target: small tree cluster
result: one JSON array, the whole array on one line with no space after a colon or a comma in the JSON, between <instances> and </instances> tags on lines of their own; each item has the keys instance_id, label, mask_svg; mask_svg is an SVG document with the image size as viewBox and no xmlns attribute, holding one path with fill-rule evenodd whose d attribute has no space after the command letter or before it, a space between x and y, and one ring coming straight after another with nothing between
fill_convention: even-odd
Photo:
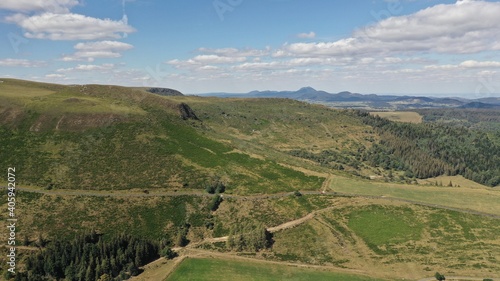
<instances>
[{"instance_id":1,"label":"small tree cluster","mask_svg":"<svg viewBox=\"0 0 500 281\"><path fill-rule=\"evenodd\" d=\"M173 259L178 256L177 252L176 252L169 247L164 247L161 252L161 256L165 257L167 259Z\"/></svg>"},{"instance_id":2,"label":"small tree cluster","mask_svg":"<svg viewBox=\"0 0 500 281\"><path fill-rule=\"evenodd\" d=\"M223 182L218 179L210 183L207 183L205 186L205 191L210 194L215 194L224 193L226 188L226 186Z\"/></svg>"},{"instance_id":3,"label":"small tree cluster","mask_svg":"<svg viewBox=\"0 0 500 281\"><path fill-rule=\"evenodd\" d=\"M436 272L435 275L436 280L442 281L446 280L445 276L441 274L438 272Z\"/></svg>"},{"instance_id":4,"label":"small tree cluster","mask_svg":"<svg viewBox=\"0 0 500 281\"><path fill-rule=\"evenodd\" d=\"M226 247L231 250L238 251L254 251L256 252L261 250L266 249L271 247L273 243L272 234L262 225L255 226L250 223L244 224L231 229L230 234L226 243Z\"/></svg>"},{"instance_id":5,"label":"small tree cluster","mask_svg":"<svg viewBox=\"0 0 500 281\"><path fill-rule=\"evenodd\" d=\"M209 209L212 211L216 211L223 200L221 196L218 194L216 194L212 199L209 205Z\"/></svg>"},{"instance_id":6,"label":"small tree cluster","mask_svg":"<svg viewBox=\"0 0 500 281\"><path fill-rule=\"evenodd\" d=\"M190 226L192 226L188 223L186 223L178 229L177 234L175 240L175 244L180 247L182 247L186 246L190 242L187 238L187 235L189 231Z\"/></svg>"}]
</instances>

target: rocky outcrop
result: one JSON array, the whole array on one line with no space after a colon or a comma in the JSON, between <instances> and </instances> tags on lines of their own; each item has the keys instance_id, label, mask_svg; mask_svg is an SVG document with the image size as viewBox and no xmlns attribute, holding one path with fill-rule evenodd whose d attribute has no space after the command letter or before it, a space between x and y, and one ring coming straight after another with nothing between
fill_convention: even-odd
<instances>
[{"instance_id":1,"label":"rocky outcrop","mask_svg":"<svg viewBox=\"0 0 500 281\"><path fill-rule=\"evenodd\" d=\"M196 115L194 111L185 103L181 103L180 105L179 103L179 111L182 119L186 120L189 119L200 120Z\"/></svg>"},{"instance_id":2,"label":"rocky outcrop","mask_svg":"<svg viewBox=\"0 0 500 281\"><path fill-rule=\"evenodd\" d=\"M146 90L151 93L163 96L184 96L182 93L176 90L168 88L149 88L151 89Z\"/></svg>"}]
</instances>

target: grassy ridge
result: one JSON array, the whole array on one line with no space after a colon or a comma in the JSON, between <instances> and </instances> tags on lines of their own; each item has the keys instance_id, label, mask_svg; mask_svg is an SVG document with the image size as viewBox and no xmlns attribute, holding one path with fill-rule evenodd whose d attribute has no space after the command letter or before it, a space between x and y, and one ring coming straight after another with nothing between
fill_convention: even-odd
<instances>
[{"instance_id":1,"label":"grassy ridge","mask_svg":"<svg viewBox=\"0 0 500 281\"><path fill-rule=\"evenodd\" d=\"M85 85L63 86L26 82L15 80L6 80L0 86L8 90L0 94L0 100L9 101L0 110L7 123L0 127L1 145L7 149L0 151L0 164L17 167L24 184L76 189L183 188L202 189L205 182L214 177L223 177L231 192L252 193L289 191L296 189L318 189L324 179L304 174L282 166L271 160L253 158L220 141L210 133L211 129L197 121L182 120L179 115L178 102L154 95L141 90L114 86Z\"/></svg>"}]
</instances>

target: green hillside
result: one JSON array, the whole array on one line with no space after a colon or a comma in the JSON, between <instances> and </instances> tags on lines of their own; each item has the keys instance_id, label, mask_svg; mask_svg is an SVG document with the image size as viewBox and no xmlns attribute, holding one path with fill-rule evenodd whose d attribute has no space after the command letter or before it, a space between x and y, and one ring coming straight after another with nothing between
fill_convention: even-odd
<instances>
[{"instance_id":1,"label":"green hillside","mask_svg":"<svg viewBox=\"0 0 500 281\"><path fill-rule=\"evenodd\" d=\"M2 104L1 112L5 125L1 127L2 139L2 164L16 166L23 184L54 188L73 189L185 188L192 189L202 189L204 184L216 176L222 178L231 190L237 192L288 191L296 189L318 189L323 179L304 174L279 165L274 161L263 158L257 159L236 150L232 145L213 138L210 134L211 129L202 122L195 120L182 120L179 108L181 103L138 90L120 87L91 85L87 86L48 87L51 92L45 92L45 88L41 88L40 95L32 94L18 97L9 92L1 94ZM0 86L21 92L32 90L31 85L25 86L18 81L5 80Z\"/></svg>"},{"instance_id":2,"label":"green hillside","mask_svg":"<svg viewBox=\"0 0 500 281\"><path fill-rule=\"evenodd\" d=\"M239 255L268 264L262 267L234 264L226 272L238 280L251 280L237 274L240 269L250 273L261 271L263 278L273 278L277 272L298 278L331 278L331 273L344 270L383 279L416 279L434 275L434 271L457 275L485 277L483 272L498 277L498 239L495 235L500 227L498 213L500 154L499 132L439 123L408 124L392 122L357 110L339 110L287 99L247 99L157 95L140 88L100 85L57 85L2 78L0 85L0 167L15 167L18 190L16 194L16 214L21 219L16 231L19 243L21 269L34 276L31 280L65 276L63 268L70 265L70 260L53 261L63 243L79 244L73 239L93 230L98 234L89 246L94 248L126 234L132 242L137 236L161 251L174 247L182 258L196 256L202 258L182 263L176 272L167 261L171 280L184 280L185 272L201 264L200 273L212 279L210 269L218 265L203 261L210 253L216 253L226 259ZM108 259L120 263L120 274L129 277L136 268L134 257L144 262L141 254L128 253L120 262L116 251L113 257L94 256L105 267ZM328 272L319 274L282 268L283 264L315 267ZM40 252L39 263L55 265L33 269L26 263L35 251ZM7 214L2 212L0 227L7 228ZM127 279L110 269L108 273L116 280ZM91 264L83 262L78 271L87 272ZM7 199L0 196L0 207L7 209Z\"/></svg>"}]
</instances>

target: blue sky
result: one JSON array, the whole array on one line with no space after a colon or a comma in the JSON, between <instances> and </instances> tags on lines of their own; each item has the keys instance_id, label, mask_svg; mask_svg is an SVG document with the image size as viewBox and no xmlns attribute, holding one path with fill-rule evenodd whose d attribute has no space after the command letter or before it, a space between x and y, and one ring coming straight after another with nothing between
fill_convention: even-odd
<instances>
[{"instance_id":1,"label":"blue sky","mask_svg":"<svg viewBox=\"0 0 500 281\"><path fill-rule=\"evenodd\" d=\"M157 86L174 88L186 93L227 92L246 92L254 90L292 90L307 86L331 92L349 91L362 93L409 94L444 96L481 97L500 96L500 2L481 0L440 1L436 0L313 0L55 0L1 0L0 5L0 61L0 76L68 84L94 83L133 86Z\"/></svg>"}]
</instances>

